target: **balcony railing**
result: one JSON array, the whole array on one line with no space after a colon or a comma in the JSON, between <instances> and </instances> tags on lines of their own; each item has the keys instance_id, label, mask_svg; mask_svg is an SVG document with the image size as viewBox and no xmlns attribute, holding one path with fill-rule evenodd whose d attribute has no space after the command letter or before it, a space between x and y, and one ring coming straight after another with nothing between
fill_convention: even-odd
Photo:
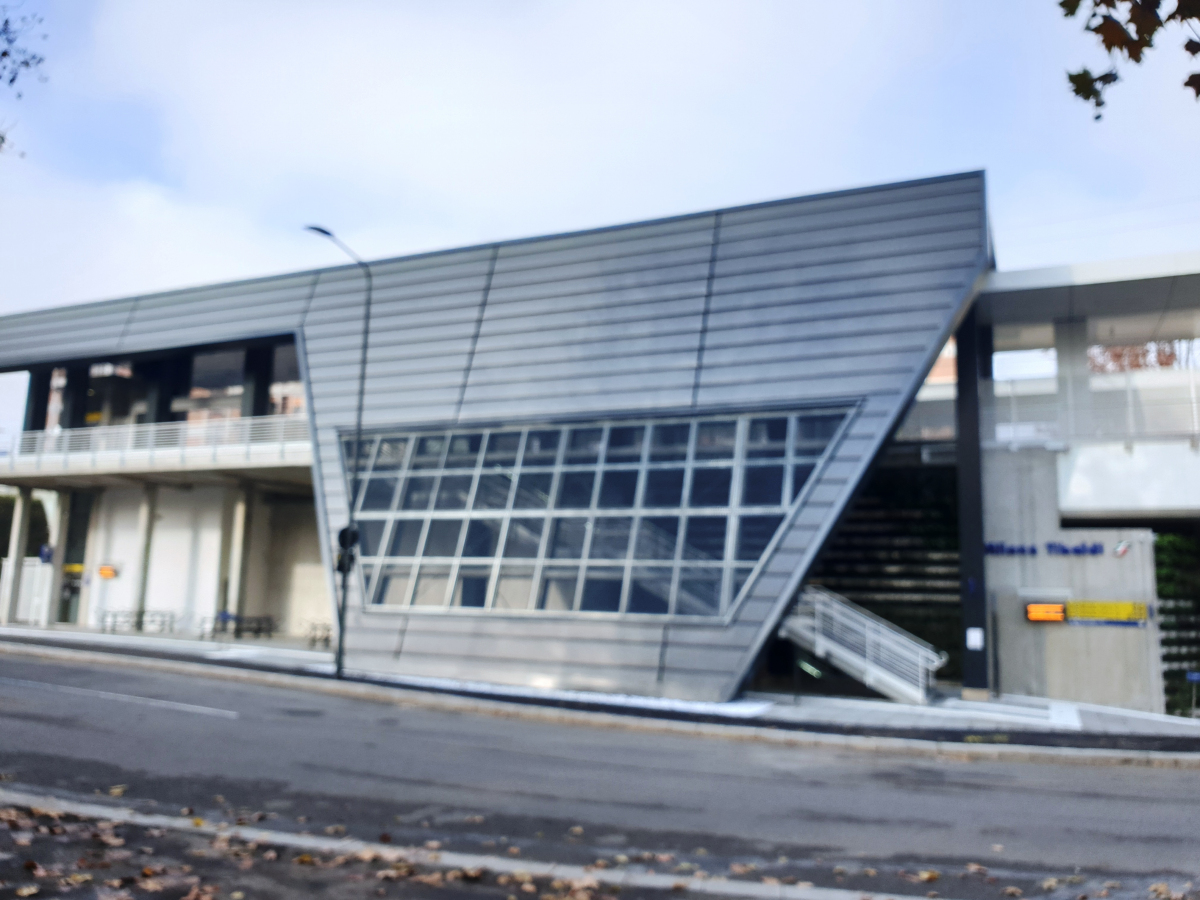
<instances>
[{"instance_id":1,"label":"balcony railing","mask_svg":"<svg viewBox=\"0 0 1200 900\"><path fill-rule=\"evenodd\" d=\"M71 470L187 469L310 463L312 451L307 417L303 415L271 416L92 427L20 433L0 449L0 471L27 474Z\"/></svg>"}]
</instances>

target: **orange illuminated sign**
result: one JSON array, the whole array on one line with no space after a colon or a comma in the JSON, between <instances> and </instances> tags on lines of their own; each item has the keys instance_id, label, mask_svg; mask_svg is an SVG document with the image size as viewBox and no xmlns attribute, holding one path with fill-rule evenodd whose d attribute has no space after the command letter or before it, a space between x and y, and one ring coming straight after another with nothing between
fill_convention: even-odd
<instances>
[{"instance_id":1,"label":"orange illuminated sign","mask_svg":"<svg viewBox=\"0 0 1200 900\"><path fill-rule=\"evenodd\" d=\"M109 580L117 577L117 570L115 566L111 565L100 565L98 568L97 573L101 579Z\"/></svg>"},{"instance_id":2,"label":"orange illuminated sign","mask_svg":"<svg viewBox=\"0 0 1200 900\"><path fill-rule=\"evenodd\" d=\"M1064 622L1066 618L1066 603L1030 603L1025 606L1026 619L1031 622Z\"/></svg>"}]
</instances>

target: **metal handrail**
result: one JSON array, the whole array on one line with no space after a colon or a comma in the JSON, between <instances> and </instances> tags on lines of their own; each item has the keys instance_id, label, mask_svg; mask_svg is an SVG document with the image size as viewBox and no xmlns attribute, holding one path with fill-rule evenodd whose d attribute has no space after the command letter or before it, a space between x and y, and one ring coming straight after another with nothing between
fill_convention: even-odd
<instances>
[{"instance_id":1,"label":"metal handrail","mask_svg":"<svg viewBox=\"0 0 1200 900\"><path fill-rule=\"evenodd\" d=\"M948 655L841 596L820 588L808 586L799 601L797 613L811 615L815 635L862 659L865 663L883 670L925 695L932 684L933 673L947 662Z\"/></svg>"},{"instance_id":2,"label":"metal handrail","mask_svg":"<svg viewBox=\"0 0 1200 900\"><path fill-rule=\"evenodd\" d=\"M58 458L76 454L120 461L127 454L137 454L139 458L185 453L194 449L245 446L248 452L252 445L281 444L309 441L307 416L300 414L234 418L90 427L49 431L30 431L17 434L10 443L6 460L8 468L35 466L44 458Z\"/></svg>"}]
</instances>

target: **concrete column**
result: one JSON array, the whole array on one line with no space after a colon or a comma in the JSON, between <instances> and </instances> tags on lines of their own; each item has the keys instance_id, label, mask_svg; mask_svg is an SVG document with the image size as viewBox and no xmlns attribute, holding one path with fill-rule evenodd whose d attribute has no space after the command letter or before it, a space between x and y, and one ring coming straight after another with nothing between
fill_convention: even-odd
<instances>
[{"instance_id":1,"label":"concrete column","mask_svg":"<svg viewBox=\"0 0 1200 900\"><path fill-rule=\"evenodd\" d=\"M139 579L137 585L135 626L136 630L142 630L147 598L148 577L150 564L154 527L157 511L158 486L147 482L144 487L144 493L140 507L138 524L141 549L139 572Z\"/></svg>"},{"instance_id":2,"label":"concrete column","mask_svg":"<svg viewBox=\"0 0 1200 900\"><path fill-rule=\"evenodd\" d=\"M1094 432L1093 404L1090 388L1090 369L1087 353L1089 344L1086 319L1056 321L1054 327L1057 362L1057 381L1060 415L1060 432L1062 439L1067 440L1074 436L1089 435Z\"/></svg>"},{"instance_id":3,"label":"concrete column","mask_svg":"<svg viewBox=\"0 0 1200 900\"><path fill-rule=\"evenodd\" d=\"M239 490L234 505L232 517L229 548L228 587L226 602L226 612L240 616L244 613L247 574L253 503L253 487L247 486Z\"/></svg>"},{"instance_id":4,"label":"concrete column","mask_svg":"<svg viewBox=\"0 0 1200 900\"><path fill-rule=\"evenodd\" d=\"M979 386L984 357L990 342L982 339L974 307L957 331L957 382L956 405L957 429L957 469L959 524L960 592L963 635L963 699L987 699L989 695L989 628L985 579Z\"/></svg>"},{"instance_id":5,"label":"concrete column","mask_svg":"<svg viewBox=\"0 0 1200 900\"><path fill-rule=\"evenodd\" d=\"M17 496L9 539L8 553L4 565L10 572L5 581L4 597L0 597L0 624L12 623L16 615L20 594L21 578L26 546L28 541L32 502L32 490L28 487L21 487Z\"/></svg>"},{"instance_id":6,"label":"concrete column","mask_svg":"<svg viewBox=\"0 0 1200 900\"><path fill-rule=\"evenodd\" d=\"M59 490L55 522L51 523L50 540L53 550L52 560L53 576L49 602L47 606L46 621L42 625L59 621L63 580L63 567L69 526L72 492Z\"/></svg>"}]
</instances>

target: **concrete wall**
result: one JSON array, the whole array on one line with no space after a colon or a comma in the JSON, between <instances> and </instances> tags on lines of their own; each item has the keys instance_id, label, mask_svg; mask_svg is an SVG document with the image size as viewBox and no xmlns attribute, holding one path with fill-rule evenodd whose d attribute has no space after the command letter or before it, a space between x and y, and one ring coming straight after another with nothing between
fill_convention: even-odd
<instances>
[{"instance_id":1,"label":"concrete wall","mask_svg":"<svg viewBox=\"0 0 1200 900\"><path fill-rule=\"evenodd\" d=\"M315 512L312 499L273 496L266 498L265 511L269 514L270 538L266 559L266 588L262 599L267 610L276 617L282 633L298 637L306 636L311 626L318 623L330 624L332 620L326 575L322 565Z\"/></svg>"},{"instance_id":2,"label":"concrete wall","mask_svg":"<svg viewBox=\"0 0 1200 900\"><path fill-rule=\"evenodd\" d=\"M984 504L986 541L1036 549L1036 555L988 555L986 573L995 626L993 649L1000 691L1163 712L1163 700L1158 630L1153 619L1143 627L1101 625L1028 623L1024 616L1024 604L1041 600L1122 600L1152 603L1156 600L1153 535L1148 529L1060 528L1057 453L1042 449L992 449L984 451ZM1051 555L1046 552L1047 541L1070 545L1102 543L1103 553L1096 555ZM1124 555L1115 555L1116 546L1125 540L1130 543Z\"/></svg>"},{"instance_id":3,"label":"concrete wall","mask_svg":"<svg viewBox=\"0 0 1200 900\"><path fill-rule=\"evenodd\" d=\"M128 488L110 488L105 490L97 502L93 528L89 536L85 587L87 592L86 619L80 619L91 627L100 627L104 611L135 611L142 546L142 538L139 532L139 512L144 493L140 485ZM113 565L118 575L111 579L100 579L96 573L98 566Z\"/></svg>"},{"instance_id":4,"label":"concrete wall","mask_svg":"<svg viewBox=\"0 0 1200 900\"><path fill-rule=\"evenodd\" d=\"M147 584L146 611L173 612L176 617L176 629L184 631L199 630L202 621L215 615L217 609L223 496L225 489L218 487L199 487L188 489L160 487Z\"/></svg>"}]
</instances>

